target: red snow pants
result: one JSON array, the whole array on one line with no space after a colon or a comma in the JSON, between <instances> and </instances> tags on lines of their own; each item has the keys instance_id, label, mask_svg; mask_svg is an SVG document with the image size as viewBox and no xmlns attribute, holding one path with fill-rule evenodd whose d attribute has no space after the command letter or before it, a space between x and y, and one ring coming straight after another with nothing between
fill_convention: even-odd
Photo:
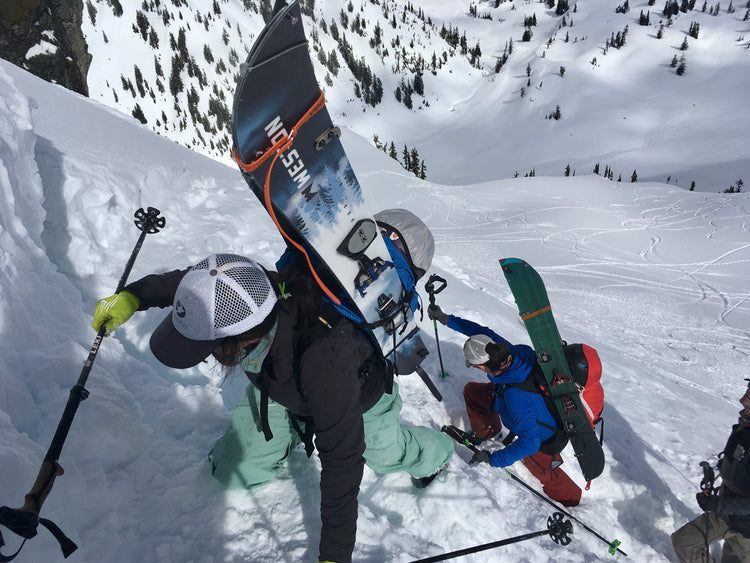
<instances>
[{"instance_id":1,"label":"red snow pants","mask_svg":"<svg viewBox=\"0 0 750 563\"><path fill-rule=\"evenodd\" d=\"M538 452L522 459L524 464L534 476L542 483L544 493L552 499L559 502L564 506L575 506L579 504L582 493L581 488L558 466L562 459L559 454L553 455ZM471 427L480 439L488 439L499 434L502 428L502 424L499 416L493 407L494 399L493 395L494 385L490 383L482 383L470 382L463 389L464 398Z\"/></svg>"}]
</instances>

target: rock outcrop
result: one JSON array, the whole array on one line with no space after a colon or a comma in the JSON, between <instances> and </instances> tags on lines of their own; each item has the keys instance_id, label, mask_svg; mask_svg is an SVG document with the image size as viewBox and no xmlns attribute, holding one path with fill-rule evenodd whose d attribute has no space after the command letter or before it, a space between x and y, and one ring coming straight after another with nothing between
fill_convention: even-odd
<instances>
[{"instance_id":1,"label":"rock outcrop","mask_svg":"<svg viewBox=\"0 0 750 563\"><path fill-rule=\"evenodd\" d=\"M0 57L21 67L48 81L59 84L88 97L87 75L91 60L81 28L83 0L1 0L0 5Z\"/></svg>"}]
</instances>

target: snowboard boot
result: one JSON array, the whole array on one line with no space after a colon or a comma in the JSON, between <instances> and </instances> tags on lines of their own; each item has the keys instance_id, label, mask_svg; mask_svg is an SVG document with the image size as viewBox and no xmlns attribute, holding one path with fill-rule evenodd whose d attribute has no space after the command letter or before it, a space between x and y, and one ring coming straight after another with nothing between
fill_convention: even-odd
<instances>
[{"instance_id":1,"label":"snowboard boot","mask_svg":"<svg viewBox=\"0 0 750 563\"><path fill-rule=\"evenodd\" d=\"M411 477L412 483L416 489L424 489L443 471L444 467L441 467L432 474L421 478Z\"/></svg>"}]
</instances>

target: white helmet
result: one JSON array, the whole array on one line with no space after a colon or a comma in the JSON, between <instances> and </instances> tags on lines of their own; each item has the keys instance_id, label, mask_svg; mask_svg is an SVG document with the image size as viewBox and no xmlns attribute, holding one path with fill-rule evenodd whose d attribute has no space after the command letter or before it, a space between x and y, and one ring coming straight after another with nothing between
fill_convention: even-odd
<instances>
[{"instance_id":1,"label":"white helmet","mask_svg":"<svg viewBox=\"0 0 750 563\"><path fill-rule=\"evenodd\" d=\"M491 338L482 334L470 336L464 344L463 349L467 369L468 368L476 365L480 365L490 361L490 356L486 350L486 346L494 341Z\"/></svg>"}]
</instances>

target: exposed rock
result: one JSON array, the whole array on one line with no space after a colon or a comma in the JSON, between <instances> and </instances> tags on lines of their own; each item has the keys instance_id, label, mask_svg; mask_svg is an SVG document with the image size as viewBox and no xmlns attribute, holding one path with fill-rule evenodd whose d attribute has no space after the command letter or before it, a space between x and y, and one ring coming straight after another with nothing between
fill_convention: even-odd
<instances>
[{"instance_id":1,"label":"exposed rock","mask_svg":"<svg viewBox=\"0 0 750 563\"><path fill-rule=\"evenodd\" d=\"M83 4L83 0L1 0L0 5L0 57L19 66L48 81L59 84L69 89L88 96L87 75L91 60L81 28Z\"/></svg>"}]
</instances>

